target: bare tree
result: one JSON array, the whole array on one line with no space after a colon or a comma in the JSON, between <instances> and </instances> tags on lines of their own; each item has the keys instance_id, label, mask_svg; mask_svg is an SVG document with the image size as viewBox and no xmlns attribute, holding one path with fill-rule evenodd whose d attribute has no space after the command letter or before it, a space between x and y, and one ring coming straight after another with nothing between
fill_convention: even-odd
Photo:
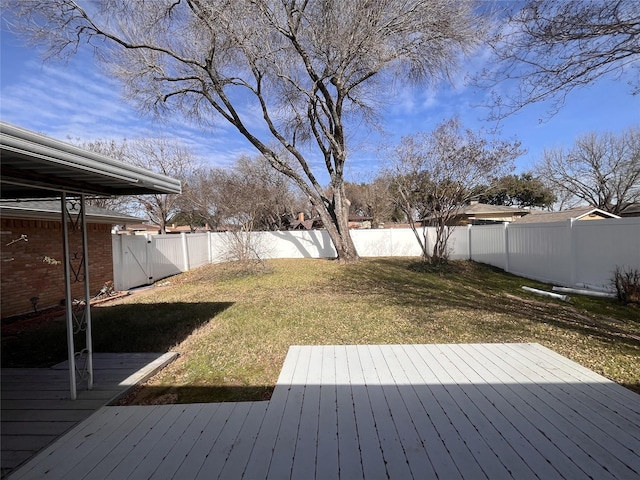
<instances>
[{"instance_id":1,"label":"bare tree","mask_svg":"<svg viewBox=\"0 0 640 480\"><path fill-rule=\"evenodd\" d=\"M343 176L347 155L347 142L351 131L374 117L383 96L387 98L394 79L435 82L450 74L462 52L469 52L482 36L483 24L471 0L354 0L346 2L341 0L159 0L151 1L105 0L84 10L75 0L9 1L18 26L28 34L34 45L44 46L49 56L67 56L86 45L92 47L114 77L120 79L127 95L145 112L175 115L177 111L208 126L217 115L233 125L276 169L293 179L318 212L342 261L358 259L348 228L348 206L345 201ZM322 187L309 159L319 159L330 178L330 190ZM275 143L288 154L284 156L271 146ZM381 86L385 85L384 95L379 95Z\"/></svg>"},{"instance_id":2,"label":"bare tree","mask_svg":"<svg viewBox=\"0 0 640 480\"><path fill-rule=\"evenodd\" d=\"M77 139L68 139L78 146L83 149L104 155L110 158L124 162L128 162L126 151L126 143L113 140L106 140L100 139L92 141L84 141ZM86 198L87 205L115 211L126 214L132 213L133 207L131 198L127 196L98 196Z\"/></svg>"},{"instance_id":3,"label":"bare tree","mask_svg":"<svg viewBox=\"0 0 640 480\"><path fill-rule=\"evenodd\" d=\"M524 6L509 15L507 19L499 23L500 27L490 42L494 50L496 62L481 74L479 82L482 86L495 87L493 116L499 120L531 103L544 100L551 100L550 115L555 114L563 105L567 96L574 88L588 85L608 74L621 78L629 69L638 69L640 57L640 9L637 0L528 0ZM637 75L630 75L633 93L640 93L640 85ZM516 82L516 88L507 91L506 95L501 92L510 87L503 84L505 80Z\"/></svg>"},{"instance_id":4,"label":"bare tree","mask_svg":"<svg viewBox=\"0 0 640 480\"><path fill-rule=\"evenodd\" d=\"M395 148L385 149L386 161L390 163L385 173L392 179L392 186L396 204L404 213L422 249L424 259L434 263L446 261L448 257L448 240L451 233L452 220L469 200L480 193L483 187L513 168L513 160L522 154L519 142L485 138L480 134L463 128L457 118L438 125L431 133L419 133L403 138ZM429 249L426 225L435 226L435 240L431 249ZM422 231L418 231L417 222L423 224Z\"/></svg>"},{"instance_id":5,"label":"bare tree","mask_svg":"<svg viewBox=\"0 0 640 480\"><path fill-rule=\"evenodd\" d=\"M373 226L377 226L391 219L394 208L394 204L389 191L389 184L381 176L368 183L351 183L349 182L345 184L347 198L350 200L350 214L371 217Z\"/></svg>"},{"instance_id":6,"label":"bare tree","mask_svg":"<svg viewBox=\"0 0 640 480\"><path fill-rule=\"evenodd\" d=\"M190 151L190 150L175 139L161 138L141 138L126 142L126 158L129 163L161 174L182 180L188 177L194 169L198 167L199 161ZM179 194L164 194L158 193L133 197L141 206L150 221L159 226L162 234L166 233L167 220L179 210Z\"/></svg>"},{"instance_id":7,"label":"bare tree","mask_svg":"<svg viewBox=\"0 0 640 480\"><path fill-rule=\"evenodd\" d=\"M305 201L300 196L289 178L273 169L265 158L261 156L251 157L241 156L232 169L213 169L210 176L212 182L209 186L215 203L220 221L239 230L248 231L264 230L264 231L285 229L296 216L298 212L303 210Z\"/></svg>"},{"instance_id":8,"label":"bare tree","mask_svg":"<svg viewBox=\"0 0 640 480\"><path fill-rule=\"evenodd\" d=\"M640 128L632 128L619 135L608 133L599 134L591 133L577 139L571 149L565 151L561 148L545 150L542 161L536 167L537 174L546 180L559 197L569 204L585 202L590 205L615 214L621 213L629 204L640 201Z\"/></svg>"},{"instance_id":9,"label":"bare tree","mask_svg":"<svg viewBox=\"0 0 640 480\"><path fill-rule=\"evenodd\" d=\"M177 199L177 205L178 213L173 217L190 226L193 232L197 226L207 226L214 228L219 224L220 218L215 189L216 181L216 172L210 167L195 168L182 182L182 193Z\"/></svg>"}]
</instances>

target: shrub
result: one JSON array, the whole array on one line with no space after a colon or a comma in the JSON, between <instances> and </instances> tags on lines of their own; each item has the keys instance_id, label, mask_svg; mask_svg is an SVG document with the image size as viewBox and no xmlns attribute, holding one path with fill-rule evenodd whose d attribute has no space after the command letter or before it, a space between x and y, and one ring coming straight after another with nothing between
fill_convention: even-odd
<instances>
[{"instance_id":1,"label":"shrub","mask_svg":"<svg viewBox=\"0 0 640 480\"><path fill-rule=\"evenodd\" d=\"M640 270L630 268L628 269L617 266L613 275L612 282L615 288L617 299L624 303L629 303L631 302L640 303Z\"/></svg>"}]
</instances>

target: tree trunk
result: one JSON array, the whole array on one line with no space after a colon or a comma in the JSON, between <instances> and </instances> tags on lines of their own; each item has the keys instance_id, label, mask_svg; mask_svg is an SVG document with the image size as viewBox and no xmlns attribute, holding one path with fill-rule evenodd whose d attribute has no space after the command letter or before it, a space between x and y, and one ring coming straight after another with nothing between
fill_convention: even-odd
<instances>
[{"instance_id":1,"label":"tree trunk","mask_svg":"<svg viewBox=\"0 0 640 480\"><path fill-rule=\"evenodd\" d=\"M347 263L354 262L360 259L352 239L348 225L348 202L344 193L344 188L342 184L333 188L333 203L329 205L322 204L315 207L316 208L337 252L337 259L342 263Z\"/></svg>"}]
</instances>

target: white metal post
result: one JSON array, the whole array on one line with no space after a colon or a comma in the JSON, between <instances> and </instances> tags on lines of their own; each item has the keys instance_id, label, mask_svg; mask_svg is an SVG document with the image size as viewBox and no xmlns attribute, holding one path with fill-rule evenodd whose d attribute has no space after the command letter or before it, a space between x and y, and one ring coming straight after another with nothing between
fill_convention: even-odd
<instances>
[{"instance_id":1,"label":"white metal post","mask_svg":"<svg viewBox=\"0 0 640 480\"><path fill-rule=\"evenodd\" d=\"M63 237L63 254L65 290L65 313L67 332L67 339L70 387L70 399L75 400L77 396L76 388L75 359L73 312L70 275L70 263L68 229L67 218L66 193L62 191L61 204L61 214Z\"/></svg>"},{"instance_id":2,"label":"white metal post","mask_svg":"<svg viewBox=\"0 0 640 480\"><path fill-rule=\"evenodd\" d=\"M80 198L81 204L81 223L83 250L85 301L84 321L86 325L85 338L86 336L86 353L87 357L86 361L87 389L90 390L93 388L92 336L91 310L90 305L91 297L90 288L89 265L87 229L85 209L85 197L83 193Z\"/></svg>"}]
</instances>

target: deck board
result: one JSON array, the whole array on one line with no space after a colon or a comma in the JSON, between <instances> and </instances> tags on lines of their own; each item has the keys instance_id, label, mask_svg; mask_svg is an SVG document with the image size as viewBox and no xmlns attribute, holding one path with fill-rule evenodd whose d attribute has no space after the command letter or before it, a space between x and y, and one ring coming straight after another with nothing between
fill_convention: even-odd
<instances>
[{"instance_id":1,"label":"deck board","mask_svg":"<svg viewBox=\"0 0 640 480\"><path fill-rule=\"evenodd\" d=\"M175 358L176 354L111 354L95 353L94 358L94 388L90 391L79 387L77 393L77 400L70 401L68 363L63 362L50 368L2 368L0 376L1 386L0 390L2 414L2 450L1 461L3 475L15 468L81 421L86 419L98 409L124 393L136 382L148 377Z\"/></svg>"},{"instance_id":2,"label":"deck board","mask_svg":"<svg viewBox=\"0 0 640 480\"><path fill-rule=\"evenodd\" d=\"M457 345L291 346L270 402L102 408L16 472L14 479L57 478L190 479L317 478L458 478L523 479L546 478L640 478L640 396L537 344L479 344Z\"/></svg>"}]
</instances>

